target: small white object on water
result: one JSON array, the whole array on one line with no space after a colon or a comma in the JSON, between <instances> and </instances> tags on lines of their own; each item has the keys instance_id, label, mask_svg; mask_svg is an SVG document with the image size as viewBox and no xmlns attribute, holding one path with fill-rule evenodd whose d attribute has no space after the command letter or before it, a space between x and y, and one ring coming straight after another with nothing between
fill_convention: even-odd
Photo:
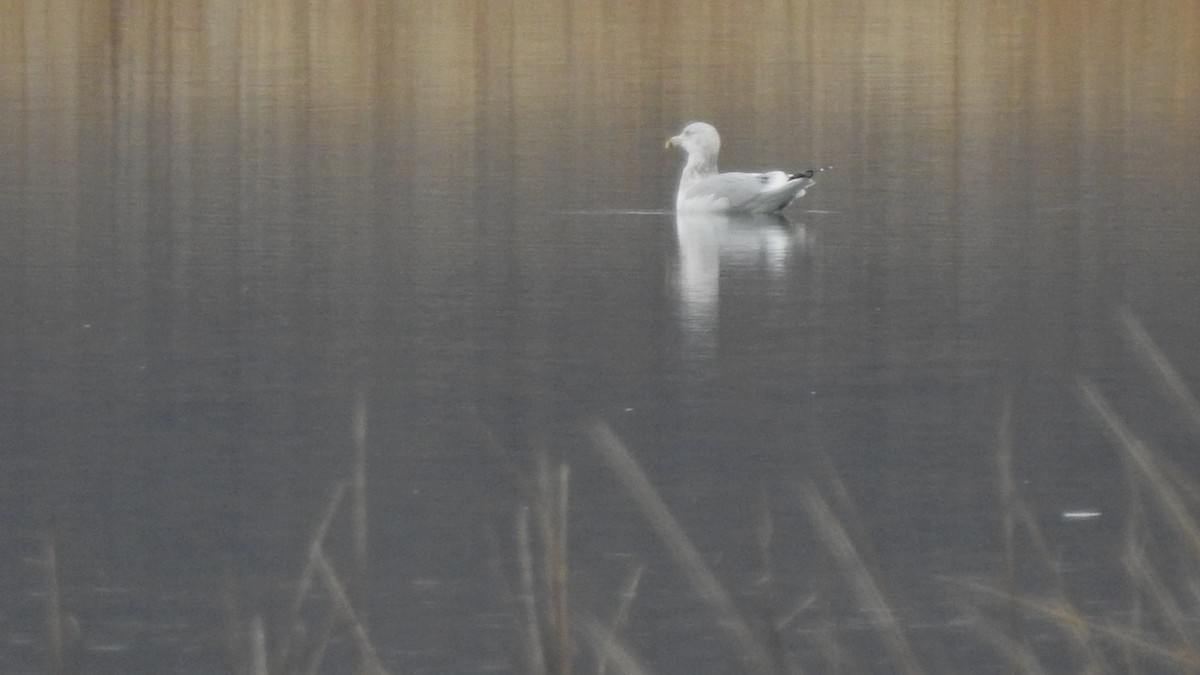
<instances>
[{"instance_id":1,"label":"small white object on water","mask_svg":"<svg viewBox=\"0 0 1200 675\"><path fill-rule=\"evenodd\" d=\"M1072 510L1062 512L1061 517L1066 520L1085 520L1098 518L1102 515L1101 512L1092 510Z\"/></svg>"}]
</instances>

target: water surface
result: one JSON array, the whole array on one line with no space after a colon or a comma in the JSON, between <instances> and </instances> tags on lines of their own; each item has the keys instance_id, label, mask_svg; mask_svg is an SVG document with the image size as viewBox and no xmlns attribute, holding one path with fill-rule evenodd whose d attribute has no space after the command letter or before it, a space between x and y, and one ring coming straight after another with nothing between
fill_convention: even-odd
<instances>
[{"instance_id":1,"label":"water surface","mask_svg":"<svg viewBox=\"0 0 1200 675\"><path fill-rule=\"evenodd\" d=\"M602 419L628 443L730 592L753 609L760 561L753 529L765 509L774 514L780 597L811 595L849 645L868 623L808 526L795 491L806 480L842 479L896 608L940 662L982 673L987 655L955 652L941 578L995 578L1002 562L994 459L1002 408L1011 400L1017 475L1085 596L1105 607L1101 579L1117 570L1109 546L1123 507L1121 461L1079 403L1075 378L1091 377L1167 455L1186 459L1195 446L1118 337L1118 310L1136 313L1189 383L1200 377L1200 263L1200 15L1190 2L836 3L519 3L89 2L9 2L0 13L0 482L4 671L36 672L42 662L40 537L56 530L68 604L87 627L87 672L214 672L223 667L222 570L246 581L245 612L278 617L300 568L305 541L335 482L349 471L355 410L367 418L372 632L384 663L396 672L510 671L509 613L491 563L512 564L513 514L522 497L498 445L526 472L538 447L571 465L571 557L578 607L607 617L631 559L648 564L629 630L630 645L656 673L728 672L737 656L608 470L591 451L584 427ZM680 159L661 142L694 118L722 131L724 169L834 167L779 221L677 218L670 210ZM1060 513L1093 508L1102 518L1068 523ZM344 551L350 525L339 520L330 550Z\"/></svg>"}]
</instances>

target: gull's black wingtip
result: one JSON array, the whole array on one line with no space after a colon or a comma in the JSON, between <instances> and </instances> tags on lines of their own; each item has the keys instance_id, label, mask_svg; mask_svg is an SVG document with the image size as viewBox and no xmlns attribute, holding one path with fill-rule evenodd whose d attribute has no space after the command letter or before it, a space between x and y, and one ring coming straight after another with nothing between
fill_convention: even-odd
<instances>
[{"instance_id":1,"label":"gull's black wingtip","mask_svg":"<svg viewBox=\"0 0 1200 675\"><path fill-rule=\"evenodd\" d=\"M826 171L832 169L832 165L813 169L811 168L803 172L791 174L787 175L789 180L793 180L802 178L811 179L817 173Z\"/></svg>"}]
</instances>

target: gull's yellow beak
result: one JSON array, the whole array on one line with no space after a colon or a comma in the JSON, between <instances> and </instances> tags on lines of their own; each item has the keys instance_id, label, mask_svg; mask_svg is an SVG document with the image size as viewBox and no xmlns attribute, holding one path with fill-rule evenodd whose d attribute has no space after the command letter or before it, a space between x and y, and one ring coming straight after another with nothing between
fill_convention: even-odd
<instances>
[{"instance_id":1,"label":"gull's yellow beak","mask_svg":"<svg viewBox=\"0 0 1200 675\"><path fill-rule=\"evenodd\" d=\"M669 149L677 145L677 137L671 137L666 140L665 149Z\"/></svg>"}]
</instances>

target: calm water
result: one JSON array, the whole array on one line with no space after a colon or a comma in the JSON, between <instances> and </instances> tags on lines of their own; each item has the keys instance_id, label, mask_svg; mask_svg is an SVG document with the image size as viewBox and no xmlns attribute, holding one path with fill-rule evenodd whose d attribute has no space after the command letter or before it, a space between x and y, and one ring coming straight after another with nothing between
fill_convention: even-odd
<instances>
[{"instance_id":1,"label":"calm water","mask_svg":"<svg viewBox=\"0 0 1200 675\"><path fill-rule=\"evenodd\" d=\"M798 483L841 476L890 597L932 670L988 672L989 653L960 647L943 577L997 579L1002 561L994 460L1003 401L1011 396L1017 475L1084 600L1104 609L1124 500L1120 459L1078 402L1076 376L1093 377L1139 432L1184 463L1196 447L1119 338L1116 311L1125 306L1139 316L1187 381L1200 384L1200 161L1200 11L1192 1L937 3L914 2L466 3L17 0L0 8L0 571L0 671L37 673L43 660L41 534L56 529L67 605L85 626L87 672L223 672L222 570L240 580L244 615L282 616L310 533L336 480L349 473L355 409L365 410L369 451L371 630L382 659L394 673L512 672L513 640L502 589L515 578L512 521L522 497L509 463L531 472L535 448L570 464L572 597L580 611L610 617L629 567L647 565L627 631L629 645L656 674L730 672L737 655L588 441L585 424L603 419L626 441L729 591L754 615L760 558L753 530L765 508L774 515L780 602L816 598L786 636L803 655L815 624L846 645L879 643L799 506ZM670 210L680 159L662 141L695 118L722 130L724 169L835 167L779 222L678 219ZM350 525L340 518L327 548L344 568ZM1084 523L1060 518L1074 508L1102 512Z\"/></svg>"}]
</instances>

